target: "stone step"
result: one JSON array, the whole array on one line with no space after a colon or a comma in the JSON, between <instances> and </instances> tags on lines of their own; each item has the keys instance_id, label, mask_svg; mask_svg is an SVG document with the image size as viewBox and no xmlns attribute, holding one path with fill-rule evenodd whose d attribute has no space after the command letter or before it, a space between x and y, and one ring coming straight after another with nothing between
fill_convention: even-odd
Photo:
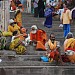
<instances>
[{"instance_id":1,"label":"stone step","mask_svg":"<svg viewBox=\"0 0 75 75\"><path fill-rule=\"evenodd\" d=\"M0 62L0 67L4 66L5 67L5 66L16 66L17 67L17 66L59 66L59 69L62 64L61 63L52 62L51 64L50 62L43 62L43 61L41 61L40 59L39 60L23 60L23 58L14 59L13 57L12 59L9 58L10 59L4 60L2 59L2 61ZM63 66L75 66L75 64L73 64L68 62L63 64ZM72 67L73 68L73 67ZM74 68L75 68L75 67Z\"/></svg>"},{"instance_id":2,"label":"stone step","mask_svg":"<svg viewBox=\"0 0 75 75\"><path fill-rule=\"evenodd\" d=\"M0 55L0 60L1 58L3 62L10 61L15 61L13 62L17 61L21 61L19 62L24 61L40 61L40 57L43 55L18 55L14 54L16 55Z\"/></svg>"},{"instance_id":3,"label":"stone step","mask_svg":"<svg viewBox=\"0 0 75 75\"><path fill-rule=\"evenodd\" d=\"M0 75L75 75L75 67L73 66L4 66L0 67Z\"/></svg>"},{"instance_id":4,"label":"stone step","mask_svg":"<svg viewBox=\"0 0 75 75\"><path fill-rule=\"evenodd\" d=\"M36 51L36 49L32 46L33 47L29 46L28 45L25 55L43 55L47 52L45 51ZM7 50L3 50L1 51L0 49L0 56L5 55L6 56L7 55L11 56L12 55L16 55L16 52L14 51Z\"/></svg>"}]
</instances>

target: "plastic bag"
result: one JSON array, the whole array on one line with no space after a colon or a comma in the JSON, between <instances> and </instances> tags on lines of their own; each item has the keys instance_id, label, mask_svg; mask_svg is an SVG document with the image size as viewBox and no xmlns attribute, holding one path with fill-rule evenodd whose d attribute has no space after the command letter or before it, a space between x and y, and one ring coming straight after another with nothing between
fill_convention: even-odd
<instances>
[{"instance_id":1,"label":"plastic bag","mask_svg":"<svg viewBox=\"0 0 75 75\"><path fill-rule=\"evenodd\" d=\"M41 59L43 62L48 62L49 61L48 57L44 56L42 56Z\"/></svg>"},{"instance_id":2,"label":"plastic bag","mask_svg":"<svg viewBox=\"0 0 75 75\"><path fill-rule=\"evenodd\" d=\"M61 24L58 26L62 28L63 26L63 24Z\"/></svg>"}]
</instances>

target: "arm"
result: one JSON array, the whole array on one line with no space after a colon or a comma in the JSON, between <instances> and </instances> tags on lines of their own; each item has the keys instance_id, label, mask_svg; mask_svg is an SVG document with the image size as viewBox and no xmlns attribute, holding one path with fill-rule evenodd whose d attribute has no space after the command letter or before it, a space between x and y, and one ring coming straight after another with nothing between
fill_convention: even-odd
<instances>
[{"instance_id":1,"label":"arm","mask_svg":"<svg viewBox=\"0 0 75 75\"><path fill-rule=\"evenodd\" d=\"M24 34L20 34L16 36L13 38L15 39L23 35Z\"/></svg>"},{"instance_id":2,"label":"arm","mask_svg":"<svg viewBox=\"0 0 75 75\"><path fill-rule=\"evenodd\" d=\"M63 24L63 12L60 17L60 23Z\"/></svg>"},{"instance_id":3,"label":"arm","mask_svg":"<svg viewBox=\"0 0 75 75\"><path fill-rule=\"evenodd\" d=\"M72 19L71 10L70 12L69 10L69 15L70 23L71 25Z\"/></svg>"}]
</instances>

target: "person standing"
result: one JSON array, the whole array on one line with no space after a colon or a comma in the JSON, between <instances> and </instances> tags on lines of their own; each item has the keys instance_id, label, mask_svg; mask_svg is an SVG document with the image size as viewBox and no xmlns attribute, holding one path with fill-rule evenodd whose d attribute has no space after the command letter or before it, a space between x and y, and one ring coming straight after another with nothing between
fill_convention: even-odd
<instances>
[{"instance_id":1,"label":"person standing","mask_svg":"<svg viewBox=\"0 0 75 75\"><path fill-rule=\"evenodd\" d=\"M43 0L39 0L38 3L38 11L39 17L44 17L44 8L45 10L44 1Z\"/></svg>"},{"instance_id":2,"label":"person standing","mask_svg":"<svg viewBox=\"0 0 75 75\"><path fill-rule=\"evenodd\" d=\"M52 28L52 13L53 11L50 4L47 4L46 7L45 14L44 15L46 18L44 25L44 26L48 28Z\"/></svg>"},{"instance_id":3,"label":"person standing","mask_svg":"<svg viewBox=\"0 0 75 75\"><path fill-rule=\"evenodd\" d=\"M34 8L34 17L38 17L38 0L34 0L33 4Z\"/></svg>"},{"instance_id":4,"label":"person standing","mask_svg":"<svg viewBox=\"0 0 75 75\"><path fill-rule=\"evenodd\" d=\"M19 27L22 27L22 13L24 10L23 5L21 4L19 4L17 9L16 10L14 17L15 17L15 21L16 21Z\"/></svg>"},{"instance_id":5,"label":"person standing","mask_svg":"<svg viewBox=\"0 0 75 75\"><path fill-rule=\"evenodd\" d=\"M64 4L64 11L61 16L61 18L60 18L63 25L64 33L64 37L66 37L66 36L70 31L70 24L72 19L71 15L71 11L68 9L67 5Z\"/></svg>"}]
</instances>

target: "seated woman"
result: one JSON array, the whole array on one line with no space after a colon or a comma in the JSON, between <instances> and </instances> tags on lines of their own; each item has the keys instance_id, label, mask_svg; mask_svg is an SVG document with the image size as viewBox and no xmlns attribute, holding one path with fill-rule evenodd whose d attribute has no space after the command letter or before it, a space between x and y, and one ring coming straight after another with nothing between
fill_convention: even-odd
<instances>
[{"instance_id":1,"label":"seated woman","mask_svg":"<svg viewBox=\"0 0 75 75\"><path fill-rule=\"evenodd\" d=\"M15 50L17 54L24 54L26 50L25 46L23 42L24 41L19 38L21 35L23 35L23 34L19 34L18 36L18 31L14 31L13 34L10 46L10 50Z\"/></svg>"},{"instance_id":2,"label":"seated woman","mask_svg":"<svg viewBox=\"0 0 75 75\"><path fill-rule=\"evenodd\" d=\"M75 63L75 40L73 35L70 31L67 36L65 41L64 42L64 51L70 62Z\"/></svg>"},{"instance_id":3,"label":"seated woman","mask_svg":"<svg viewBox=\"0 0 75 75\"><path fill-rule=\"evenodd\" d=\"M18 23L14 23L16 22L12 19L9 20L8 31L13 33L14 31L18 31L19 34L20 32L20 27L16 24Z\"/></svg>"}]
</instances>

